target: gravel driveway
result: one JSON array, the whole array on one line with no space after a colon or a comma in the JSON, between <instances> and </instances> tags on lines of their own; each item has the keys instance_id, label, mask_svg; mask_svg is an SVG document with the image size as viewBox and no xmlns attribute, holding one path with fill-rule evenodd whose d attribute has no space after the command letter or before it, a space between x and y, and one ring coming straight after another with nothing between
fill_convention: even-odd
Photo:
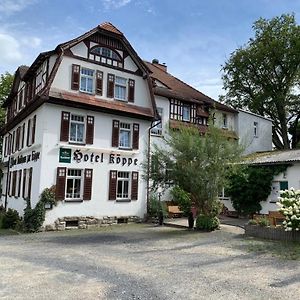
<instances>
[{"instance_id":1,"label":"gravel driveway","mask_svg":"<svg viewBox=\"0 0 300 300\"><path fill-rule=\"evenodd\" d=\"M274 299L299 299L300 289L300 262L283 260L267 255L259 255L247 251L247 242L242 235L242 229L224 225L221 230L211 233L200 233L167 227L157 227L149 225L122 225L105 228L97 231L79 231L53 232L24 235L0 237L0 299L147 299Z\"/></svg>"}]
</instances>

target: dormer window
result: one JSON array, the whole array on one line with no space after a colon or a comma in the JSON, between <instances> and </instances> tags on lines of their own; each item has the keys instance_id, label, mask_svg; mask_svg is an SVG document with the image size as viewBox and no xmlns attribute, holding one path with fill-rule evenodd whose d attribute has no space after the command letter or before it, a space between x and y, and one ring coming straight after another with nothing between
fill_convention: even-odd
<instances>
[{"instance_id":1,"label":"dormer window","mask_svg":"<svg viewBox=\"0 0 300 300\"><path fill-rule=\"evenodd\" d=\"M122 59L120 55L115 51L107 47L95 46L90 50L90 54L94 54L92 55L98 56L98 59L95 58L95 60L107 64L120 67L123 67ZM99 57L100 55L100 59Z\"/></svg>"}]
</instances>

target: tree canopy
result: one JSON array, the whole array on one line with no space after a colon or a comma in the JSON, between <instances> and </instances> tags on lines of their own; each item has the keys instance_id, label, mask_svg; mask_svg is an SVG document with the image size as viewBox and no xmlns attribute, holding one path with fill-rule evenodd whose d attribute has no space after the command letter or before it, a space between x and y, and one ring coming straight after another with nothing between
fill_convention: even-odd
<instances>
[{"instance_id":1,"label":"tree canopy","mask_svg":"<svg viewBox=\"0 0 300 300\"><path fill-rule=\"evenodd\" d=\"M0 77L0 127L4 124L5 118L5 112L3 108L2 107L3 104L6 100L11 90L11 89L13 82L14 76L11 74L7 72L5 74L1 74Z\"/></svg>"},{"instance_id":2,"label":"tree canopy","mask_svg":"<svg viewBox=\"0 0 300 300\"><path fill-rule=\"evenodd\" d=\"M288 149L297 145L300 140L300 133L298 124L300 117L299 79L300 61L300 28L296 23L294 15L284 14L269 20L261 18L253 24L254 36L243 46L233 52L222 68L223 72L223 80L226 93L222 100L236 108L243 108L272 119L273 121L273 142L276 148L281 149ZM292 136L291 140L289 139L288 130Z\"/></svg>"},{"instance_id":3,"label":"tree canopy","mask_svg":"<svg viewBox=\"0 0 300 300\"><path fill-rule=\"evenodd\" d=\"M190 195L191 204L197 208L199 213L210 216L215 213L216 204L218 203L218 195L225 183L226 176L233 165L231 163L239 159L241 151L237 143L233 141L228 141L222 134L220 130L210 125L208 131L204 136L200 136L199 132L197 128L182 128L176 131L170 132L170 136L165 139L166 146L162 147L156 146L153 151L152 156L152 168L150 174L150 178L153 183L154 188L158 187L169 188L170 185L177 186Z\"/></svg>"}]
</instances>

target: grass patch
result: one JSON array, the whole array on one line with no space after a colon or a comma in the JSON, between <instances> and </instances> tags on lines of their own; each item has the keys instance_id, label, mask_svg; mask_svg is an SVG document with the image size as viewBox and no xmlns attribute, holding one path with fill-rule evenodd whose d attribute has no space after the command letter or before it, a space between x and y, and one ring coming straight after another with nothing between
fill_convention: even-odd
<instances>
[{"instance_id":1,"label":"grass patch","mask_svg":"<svg viewBox=\"0 0 300 300\"><path fill-rule=\"evenodd\" d=\"M19 233L11 229L0 229L0 237L3 236L14 235L18 235Z\"/></svg>"},{"instance_id":2,"label":"grass patch","mask_svg":"<svg viewBox=\"0 0 300 300\"><path fill-rule=\"evenodd\" d=\"M300 243L298 242L273 241L254 239L248 239L247 242L247 250L250 252L254 252L258 254L266 254L288 260L299 260L300 262Z\"/></svg>"}]
</instances>

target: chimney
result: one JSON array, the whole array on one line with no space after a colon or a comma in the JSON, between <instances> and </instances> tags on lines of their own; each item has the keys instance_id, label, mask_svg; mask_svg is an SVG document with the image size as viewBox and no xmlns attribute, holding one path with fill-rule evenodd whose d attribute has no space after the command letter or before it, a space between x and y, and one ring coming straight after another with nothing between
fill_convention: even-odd
<instances>
[{"instance_id":1,"label":"chimney","mask_svg":"<svg viewBox=\"0 0 300 300\"><path fill-rule=\"evenodd\" d=\"M167 72L167 65L165 63L161 64L160 64L158 59L153 59L152 61L152 65L153 64L161 70L165 72Z\"/></svg>"}]
</instances>

